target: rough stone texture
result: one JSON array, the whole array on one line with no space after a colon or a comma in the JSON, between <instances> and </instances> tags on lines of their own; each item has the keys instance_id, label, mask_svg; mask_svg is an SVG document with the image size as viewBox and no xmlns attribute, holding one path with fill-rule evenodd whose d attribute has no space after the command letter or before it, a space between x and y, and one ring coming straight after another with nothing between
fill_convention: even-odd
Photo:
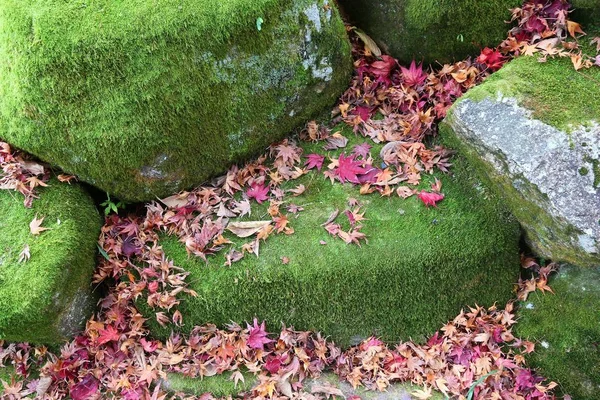
<instances>
[{"instance_id":1,"label":"rough stone texture","mask_svg":"<svg viewBox=\"0 0 600 400\"><path fill-rule=\"evenodd\" d=\"M352 67L349 44L345 29L335 5L328 0L183 0L118 2L101 0L86 4L53 0L41 4L32 0L0 0L0 138L124 200L138 201L155 199L195 185L221 172L231 164L255 154L333 104L349 83Z\"/></svg>"},{"instance_id":2,"label":"rough stone texture","mask_svg":"<svg viewBox=\"0 0 600 400\"><path fill-rule=\"evenodd\" d=\"M553 61L551 65L537 64L524 58L512 63L487 82L468 93L453 106L442 128L442 132L458 138L460 146L473 164L486 176L504 199L524 228L528 242L540 255L551 259L591 266L600 265L600 126L595 121L598 98L586 98L587 92L577 90L579 84L572 75L577 75L568 62ZM540 82L521 80L520 71L529 70L539 72ZM589 94L597 93L589 80L582 78L584 85L589 85ZM569 96L583 96L578 105ZM565 76L555 75L564 68ZM545 76L550 71L554 72L552 78ZM551 97L544 97L549 92Z\"/></svg>"},{"instance_id":3,"label":"rough stone texture","mask_svg":"<svg viewBox=\"0 0 600 400\"><path fill-rule=\"evenodd\" d=\"M0 190L0 284L0 339L18 342L57 344L74 335L83 328L95 305L97 298L92 292L91 279L96 259L96 245L101 225L101 219L89 195L78 184L69 185L51 179L50 186L40 191L40 198L35 200L31 209L25 209L21 195L5 190ZM42 226L50 229L37 236L30 234L29 223L35 217L44 219ZM25 246L29 246L30 260L19 261L20 255Z\"/></svg>"},{"instance_id":4,"label":"rough stone texture","mask_svg":"<svg viewBox=\"0 0 600 400\"><path fill-rule=\"evenodd\" d=\"M524 200L532 203L551 217L552 225L545 225L547 219L539 219L524 226L534 247L541 255L558 260L564 259L560 247L574 248L586 260L600 264L600 192L595 182L593 160L600 159L600 126L595 124L587 128L579 128L569 134L532 118L530 111L518 105L516 99L500 97L496 99L486 99L477 102L466 98L455 106L448 122L460 139L474 150L491 168L496 177L510 180L513 188ZM586 168L588 173L582 173ZM554 232L561 232L560 236Z\"/></svg>"},{"instance_id":5,"label":"rough stone texture","mask_svg":"<svg viewBox=\"0 0 600 400\"><path fill-rule=\"evenodd\" d=\"M464 58L469 55L476 55L485 46L496 46L505 38L510 27L505 21L510 20L510 9L522 5L522 0L451 0L447 1L431 0L340 0L339 3L355 25L365 31L383 48L402 61L409 62L414 59L431 63L438 61L443 63Z\"/></svg>"},{"instance_id":6,"label":"rough stone texture","mask_svg":"<svg viewBox=\"0 0 600 400\"><path fill-rule=\"evenodd\" d=\"M596 400L600 398L600 268L579 268L572 266L562 265L558 274L550 278L550 285L556 294L533 292L526 301L519 304L519 322L515 327L516 335L536 342L535 352L527 355L528 361L534 368L539 368L542 375L559 383L559 392L570 395L572 399L583 400Z\"/></svg>"}]
</instances>

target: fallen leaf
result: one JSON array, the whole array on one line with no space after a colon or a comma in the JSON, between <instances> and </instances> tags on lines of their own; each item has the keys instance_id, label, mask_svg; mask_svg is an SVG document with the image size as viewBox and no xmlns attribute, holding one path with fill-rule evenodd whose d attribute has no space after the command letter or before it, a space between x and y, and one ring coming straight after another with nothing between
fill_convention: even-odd
<instances>
[{"instance_id":1,"label":"fallen leaf","mask_svg":"<svg viewBox=\"0 0 600 400\"><path fill-rule=\"evenodd\" d=\"M271 224L271 221L245 221L241 222L231 222L228 224L226 229L241 238L249 237L255 234L268 225Z\"/></svg>"},{"instance_id":2,"label":"fallen leaf","mask_svg":"<svg viewBox=\"0 0 600 400\"><path fill-rule=\"evenodd\" d=\"M25 245L19 256L18 263L19 261L19 263L28 261L30 258L30 249L27 243Z\"/></svg>"},{"instance_id":3,"label":"fallen leaf","mask_svg":"<svg viewBox=\"0 0 600 400\"><path fill-rule=\"evenodd\" d=\"M34 235L38 235L42 232L48 230L50 230L50 228L41 227L41 223L42 224L45 217L43 217L39 219L37 219L37 213L36 215L29 225L30 229L30 233Z\"/></svg>"}]
</instances>

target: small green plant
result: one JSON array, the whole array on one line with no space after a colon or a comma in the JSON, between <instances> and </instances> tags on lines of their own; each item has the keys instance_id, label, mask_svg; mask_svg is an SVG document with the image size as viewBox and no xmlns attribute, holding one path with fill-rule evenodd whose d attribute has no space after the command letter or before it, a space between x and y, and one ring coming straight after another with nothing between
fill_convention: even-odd
<instances>
[{"instance_id":1,"label":"small green plant","mask_svg":"<svg viewBox=\"0 0 600 400\"><path fill-rule=\"evenodd\" d=\"M102 207L105 207L104 211L105 215L107 215L111 213L111 212L118 213L120 208L121 209L122 209L126 207L126 203L125 203L121 201L117 201L116 203L112 201L109 194L107 192L107 199L102 203L101 204Z\"/></svg>"},{"instance_id":2,"label":"small green plant","mask_svg":"<svg viewBox=\"0 0 600 400\"><path fill-rule=\"evenodd\" d=\"M464 36L462 34L458 34L456 39L458 40L456 41L464 42Z\"/></svg>"}]
</instances>

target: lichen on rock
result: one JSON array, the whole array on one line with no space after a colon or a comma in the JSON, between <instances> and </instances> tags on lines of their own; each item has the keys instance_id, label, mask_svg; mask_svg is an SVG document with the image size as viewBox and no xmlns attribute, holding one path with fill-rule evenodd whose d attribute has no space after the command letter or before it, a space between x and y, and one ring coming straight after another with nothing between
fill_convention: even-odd
<instances>
[{"instance_id":1,"label":"lichen on rock","mask_svg":"<svg viewBox=\"0 0 600 400\"><path fill-rule=\"evenodd\" d=\"M576 72L568 60L551 60L546 63L539 63L532 57L522 57L511 62L480 86L471 90L452 107L441 129L455 145L461 147L472 162L505 200L524 228L528 242L538 254L551 259L591 266L600 265L600 193L597 164L600 157L600 126L597 119L600 112L598 89L589 78L600 77L599 71Z\"/></svg>"}]
</instances>

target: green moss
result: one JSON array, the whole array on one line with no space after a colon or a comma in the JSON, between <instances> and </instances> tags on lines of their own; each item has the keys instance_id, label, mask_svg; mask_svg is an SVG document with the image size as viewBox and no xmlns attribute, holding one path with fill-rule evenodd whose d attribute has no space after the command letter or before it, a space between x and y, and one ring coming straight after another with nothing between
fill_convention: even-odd
<instances>
[{"instance_id":1,"label":"green moss","mask_svg":"<svg viewBox=\"0 0 600 400\"><path fill-rule=\"evenodd\" d=\"M496 98L500 92L503 96L516 98L520 104L533 112L533 117L559 129L569 131L582 125L587 125L593 120L598 120L600 115L600 68L594 68L576 71L573 67L570 59L549 59L544 63L538 62L538 57L527 57L523 56L511 61L500 70L489 77L484 84L471 89L464 97L477 101L487 97ZM587 54L593 54L589 46L583 46ZM589 42L587 37L581 40L582 45ZM590 31L588 36L593 37L596 31Z\"/></svg>"},{"instance_id":2,"label":"green moss","mask_svg":"<svg viewBox=\"0 0 600 400\"><path fill-rule=\"evenodd\" d=\"M589 170L587 168L583 167L581 167L578 171L580 175L585 176L589 173Z\"/></svg>"},{"instance_id":3,"label":"green moss","mask_svg":"<svg viewBox=\"0 0 600 400\"><path fill-rule=\"evenodd\" d=\"M290 215L290 223L296 232L292 236L276 235L260 245L260 258L249 255L231 267L223 267L225 258L223 253L209 259L208 264L196 258L188 258L184 247L174 237L163 237L161 243L166 253L176 264L191 272L189 280L198 297L184 299L179 308L186 322L184 330L209 322L222 325L231 321L244 322L256 317L267 320L269 329L276 330L282 321L301 329L321 331L343 346L374 334L392 342L409 338L420 340L431 334L467 304L489 305L509 300L517 274L519 227L505 210L470 174L464 162L458 158L454 177L439 174L447 198L436 208L428 209L415 197L404 200L397 197L387 198L378 195L360 196L356 187L328 182L321 173L313 172L285 188L304 183L306 190L302 196L287 200L306 208L297 217ZM321 225L335 209L344 211L350 198L358 198L366 212L363 230L369 240L361 246L349 245L328 235ZM267 217L265 206L253 210L251 220L260 220ZM166 337L172 328L162 329L153 322L153 335ZM306 154L321 150L319 145L304 145ZM342 213L338 218L344 229L349 228L347 219ZM426 189L433 180L433 176L425 176L423 184ZM289 264L283 265L280 257L289 257ZM152 310L144 309L147 316L153 316ZM240 245L240 239L230 238Z\"/></svg>"},{"instance_id":4,"label":"green moss","mask_svg":"<svg viewBox=\"0 0 600 400\"><path fill-rule=\"evenodd\" d=\"M213 396L220 397L234 396L240 393L249 391L257 382L256 377L248 372L243 373L244 381L238 381L237 385L232 379L232 373L225 373L209 377L199 378L192 378L176 373L168 373L166 388L173 392L182 392L187 394L200 396L205 393L211 393Z\"/></svg>"},{"instance_id":5,"label":"green moss","mask_svg":"<svg viewBox=\"0 0 600 400\"><path fill-rule=\"evenodd\" d=\"M589 24L595 24L597 25L600 20L600 0L571 0L571 4L573 5L574 9L571 18L575 21L582 23L585 29Z\"/></svg>"},{"instance_id":6,"label":"green moss","mask_svg":"<svg viewBox=\"0 0 600 400\"><path fill-rule=\"evenodd\" d=\"M526 301L520 305L519 312L520 319L516 327L516 333L520 336L537 342L536 351L528 356L528 360L532 366L539 368L544 376L559 383L562 391L571 395L573 399L586 400L600 399L600 269L581 269L574 267L562 267L560 273L550 280L550 285L556 294L533 292Z\"/></svg>"},{"instance_id":7,"label":"green moss","mask_svg":"<svg viewBox=\"0 0 600 400\"><path fill-rule=\"evenodd\" d=\"M497 45L505 38L510 27L505 21L510 20L510 9L522 5L522 0L495 0L491 1L469 0L451 0L447 1L431 0L382 0L378 1L360 0L342 0L340 2L355 24L368 33L394 56L405 62L409 62L413 59L430 63L437 61L443 63L464 58L470 55L477 55L483 47Z\"/></svg>"},{"instance_id":8,"label":"green moss","mask_svg":"<svg viewBox=\"0 0 600 400\"><path fill-rule=\"evenodd\" d=\"M31 209L24 208L22 196L6 190L0 191L0 283L0 338L12 341L25 341L39 343L58 343L64 338L65 332L61 324L74 317L70 312L73 301L84 293L89 293L92 272L94 268L96 243L100 230L101 220L91 199L80 186L64 184L52 179L49 187L41 189L39 199L35 200ZM42 226L50 229L37 236L30 234L29 223L36 217L44 219ZM30 249L30 259L25 262L18 262L20 254L27 244Z\"/></svg>"},{"instance_id":9,"label":"green moss","mask_svg":"<svg viewBox=\"0 0 600 400\"><path fill-rule=\"evenodd\" d=\"M197 184L227 167L232 162L246 158L292 130L334 102L347 85L352 69L349 44L343 24L335 8L323 9L327 0L170 0L157 3L145 0L81 2L0 0L0 134L4 139L125 200L148 200ZM258 16L264 20L260 31L255 27Z\"/></svg>"},{"instance_id":10,"label":"green moss","mask_svg":"<svg viewBox=\"0 0 600 400\"><path fill-rule=\"evenodd\" d=\"M220 397L235 396L242 392L250 390L257 383L257 379L252 375L248 373L244 374L245 379L245 383L239 382L236 388L231 378L231 374L227 373L222 375L217 375L205 378L188 378L178 374L168 374L167 385L168 390L175 392L182 392L191 395L199 396L205 393L210 393L214 396ZM311 379L304 381L304 389L309 392L314 383L321 384L328 383L334 387L341 388L347 396L354 395L366 400L375 399L396 399L405 398L405 394L424 389L421 386L413 385L409 383L395 384L391 386L387 389L385 394L378 392L365 390L364 388L352 389L349 383L340 381L338 377L332 373L325 373L315 380ZM434 392L430 400L441 400L445 398L441 393Z\"/></svg>"}]
</instances>

